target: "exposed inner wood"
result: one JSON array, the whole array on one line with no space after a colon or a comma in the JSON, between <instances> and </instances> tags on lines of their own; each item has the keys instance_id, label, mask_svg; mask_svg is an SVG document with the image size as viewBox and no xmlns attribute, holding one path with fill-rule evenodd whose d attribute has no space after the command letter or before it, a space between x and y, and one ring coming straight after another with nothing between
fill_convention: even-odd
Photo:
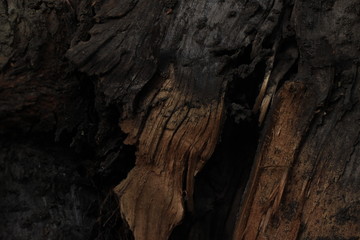
<instances>
[{"instance_id":1,"label":"exposed inner wood","mask_svg":"<svg viewBox=\"0 0 360 240\"><path fill-rule=\"evenodd\" d=\"M335 1L325 8L310 6L301 1L296 1L293 11L292 21L295 27L300 55L298 73L293 81L285 82L276 94L264 127L264 134L260 142L247 191L242 204L233 239L349 239L357 239L360 232L358 217L360 212L359 203L359 176L352 166L360 164L352 155L359 149L359 124L350 124L351 120L358 119L359 113L359 87L360 81L358 73L359 66L355 56L351 51L345 50L345 39L336 37L329 33L344 34L351 29L353 24L359 26L359 20L349 9L354 6L348 1ZM327 25L332 21L339 22L340 11L346 15L350 25L344 28L336 24ZM303 23L314 21L313 27L307 28ZM340 223L348 226L343 228L334 226ZM359 41L360 35L354 37ZM272 91L270 86L266 91ZM347 110L351 108L351 113Z\"/></svg>"},{"instance_id":2,"label":"exposed inner wood","mask_svg":"<svg viewBox=\"0 0 360 240\"><path fill-rule=\"evenodd\" d=\"M193 1L175 0L62 0L2 0L0 4L0 143L1 239L62 239L126 239L133 234L136 239L185 239L194 240L223 239L357 240L360 235L359 115L360 83L359 73L360 39L360 0L280 0L228 1L202 0ZM246 183L254 157L255 161L247 188Z\"/></svg>"},{"instance_id":3,"label":"exposed inner wood","mask_svg":"<svg viewBox=\"0 0 360 240\"><path fill-rule=\"evenodd\" d=\"M170 65L169 78L165 79L159 90L154 94L149 94L149 98L144 100L153 106L145 119L141 114L138 118L125 120L120 123L122 130L129 134L125 142L129 144L135 144L134 140L138 140L138 146L136 165L125 180L113 190L118 194L120 201L120 207L122 214L133 231L136 239L168 239L173 228L182 220L184 213L184 203L189 211L194 208L192 200L194 180L196 174L210 157L217 143L223 114L223 95L218 102L214 100L208 103L203 103L199 100L196 106L190 106L196 96L191 95L187 89L179 89L173 65ZM144 125L141 121L145 121Z\"/></svg>"},{"instance_id":4,"label":"exposed inner wood","mask_svg":"<svg viewBox=\"0 0 360 240\"><path fill-rule=\"evenodd\" d=\"M106 102L115 102L121 106L119 125L124 133L129 134L123 143L137 146L136 165L125 180L114 189L119 197L121 214L133 232L136 239L167 239L173 228L182 220L185 211L189 213L193 211L194 178L212 154L218 142L224 115L224 99L227 81L233 78L234 66L238 66L237 59L245 58L244 48L251 48L251 60L244 59L239 61L251 61L251 66L239 73L245 78L252 73L258 63L269 54L261 51L264 41L271 33L268 29L274 29L280 20L283 6L282 1L277 1L273 4L254 2L250 3L234 1L230 4L210 2L189 3L182 1L173 3L170 7L174 11L169 12L169 4L156 1L141 1L117 3L116 1L106 1L96 16L98 22L90 31L91 37L89 41L81 42L69 49L67 56L83 71L90 75L98 75L100 80L96 86L104 93ZM256 25L264 21L264 15L268 17L259 31L253 31ZM242 18L252 20L245 24L239 24ZM144 9L153 13L147 14ZM236 9L239 13L233 14Z\"/></svg>"}]
</instances>

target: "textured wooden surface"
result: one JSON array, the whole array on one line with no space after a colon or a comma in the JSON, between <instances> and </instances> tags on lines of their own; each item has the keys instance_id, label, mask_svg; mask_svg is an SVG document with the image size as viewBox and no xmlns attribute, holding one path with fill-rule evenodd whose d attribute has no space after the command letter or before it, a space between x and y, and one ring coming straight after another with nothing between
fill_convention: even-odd
<instances>
[{"instance_id":1,"label":"textured wooden surface","mask_svg":"<svg viewBox=\"0 0 360 240\"><path fill-rule=\"evenodd\" d=\"M183 219L185 209L189 212L193 211L194 176L211 156L217 144L224 117L224 98L227 84L233 73L233 64L237 65L246 48L254 41L251 54L253 59L252 68L264 57L266 53L260 53L262 44L279 19L282 2L277 0L275 4L257 2L245 3L233 1L227 3L210 1L192 3L188 2L136 1L126 2L107 1L94 18L99 20L90 31L91 37L89 41L79 43L71 48L66 55L86 74L99 76L98 87L104 92L106 101L117 101L121 107L121 117L119 124L123 132L128 134L125 143L137 146L136 165L125 180L114 189L119 196L121 213L133 231L136 239L168 239L173 228ZM264 19L264 13L270 17L258 31L254 30ZM249 68L243 75L248 75L254 70Z\"/></svg>"},{"instance_id":2,"label":"textured wooden surface","mask_svg":"<svg viewBox=\"0 0 360 240\"><path fill-rule=\"evenodd\" d=\"M358 152L359 131L359 94L360 86L358 52L348 51L348 41L360 42L360 36L353 29L360 24L358 14L354 9L354 3L349 1L332 1L322 5L316 2L312 5L296 0L292 17L299 46L300 56L298 73L294 82L287 82L279 89L265 126L264 135L259 146L245 200L239 217L234 239L358 239L360 235L359 213L360 215L359 200L360 180L358 172L359 158L353 156ZM342 21L347 21L346 25L340 25Z\"/></svg>"},{"instance_id":3,"label":"textured wooden surface","mask_svg":"<svg viewBox=\"0 0 360 240\"><path fill-rule=\"evenodd\" d=\"M8 0L0 2L0 138L1 220L5 229L0 236L6 239L59 239L63 238L124 239L134 233L135 239L189 239L193 240L224 239L322 239L331 240L359 238L359 94L360 0L286 0L230 1L202 0L195 1L171 0L68 0L64 1L46 0ZM119 201L118 206L107 205L109 191L114 191ZM256 154L248 186L243 196L252 158ZM122 222L120 214L133 233ZM258 148L255 152L259 129Z\"/></svg>"}]
</instances>

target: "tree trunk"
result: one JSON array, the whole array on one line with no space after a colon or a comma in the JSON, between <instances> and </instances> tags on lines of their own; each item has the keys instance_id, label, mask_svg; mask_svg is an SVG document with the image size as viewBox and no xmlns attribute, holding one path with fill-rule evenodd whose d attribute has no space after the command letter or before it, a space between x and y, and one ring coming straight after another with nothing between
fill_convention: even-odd
<instances>
[{"instance_id":1,"label":"tree trunk","mask_svg":"<svg viewBox=\"0 0 360 240\"><path fill-rule=\"evenodd\" d=\"M360 53L360 0L321 1L309 0L216 1L212 0L187 1L85 0L42 1L4 0L0 2L0 119L1 239L187 239L191 240L212 239L339 239L354 240L360 238L360 177L359 173L360 97L359 57Z\"/></svg>"}]
</instances>

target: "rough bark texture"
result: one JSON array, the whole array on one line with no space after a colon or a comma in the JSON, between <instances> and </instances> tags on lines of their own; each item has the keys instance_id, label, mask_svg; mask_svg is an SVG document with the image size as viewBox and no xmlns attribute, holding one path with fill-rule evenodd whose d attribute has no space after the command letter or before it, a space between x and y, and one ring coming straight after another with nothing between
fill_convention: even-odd
<instances>
[{"instance_id":1,"label":"rough bark texture","mask_svg":"<svg viewBox=\"0 0 360 240\"><path fill-rule=\"evenodd\" d=\"M9 239L161 239L359 239L360 194L359 155L359 108L360 4L358 0L319 1L307 0L216 1L150 0L47 1L3 0L0 4L0 132L1 225L0 238Z\"/></svg>"},{"instance_id":2,"label":"rough bark texture","mask_svg":"<svg viewBox=\"0 0 360 240\"><path fill-rule=\"evenodd\" d=\"M359 52L360 34L354 29L360 27L358 5L351 1L336 1L310 4L306 2L297 1L293 10L293 21L300 53L298 72L293 81L284 83L283 87L279 89L264 129L264 134L257 152L251 178L234 239L358 239L360 235L359 217L360 213L359 194L360 186L359 169L358 144L360 131L358 121L359 115Z\"/></svg>"}]
</instances>

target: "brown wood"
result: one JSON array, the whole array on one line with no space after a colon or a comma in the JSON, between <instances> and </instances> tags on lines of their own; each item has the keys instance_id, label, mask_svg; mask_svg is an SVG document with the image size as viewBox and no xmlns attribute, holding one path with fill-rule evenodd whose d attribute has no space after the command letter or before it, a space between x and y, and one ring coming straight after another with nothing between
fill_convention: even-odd
<instances>
[{"instance_id":1,"label":"brown wood","mask_svg":"<svg viewBox=\"0 0 360 240\"><path fill-rule=\"evenodd\" d=\"M360 233L359 216L359 180L356 167L360 162L352 155L356 152L360 129L357 123L359 90L358 64L351 53L345 50L344 39L338 38L330 34L335 32L340 35L351 30L353 24L358 25L358 18L350 9L355 5L345 1L338 1L329 9L321 7L317 8L298 1L293 10L293 19L300 49L299 72L294 82L286 84L279 90L265 126L265 132L256 156L256 161L233 239L357 239ZM341 12L347 13L345 18L350 22L346 27L329 23L342 21L344 17L335 14ZM304 23L310 21L314 24L308 29ZM345 81L347 85L341 85Z\"/></svg>"},{"instance_id":2,"label":"brown wood","mask_svg":"<svg viewBox=\"0 0 360 240\"><path fill-rule=\"evenodd\" d=\"M120 199L120 208L123 216L134 233L135 239L168 239L172 230L182 219L184 215L184 201L186 201L188 210L193 209L192 197L194 177L214 151L219 134L219 129L223 111L223 99L215 100L206 104L199 101L198 106L190 107L185 103L193 102L193 95L187 95L189 91L181 89L177 86L174 68L171 64L168 77L154 94L150 94L150 98L144 101L152 105L151 111L147 113L145 123L141 124L145 117L140 115L139 119L126 120L120 123L124 132L129 134L125 142L130 145L138 142L136 165L131 171L126 179L114 189Z\"/></svg>"},{"instance_id":3,"label":"brown wood","mask_svg":"<svg viewBox=\"0 0 360 240\"><path fill-rule=\"evenodd\" d=\"M133 0L85 0L43 1L5 0L0 2L0 137L1 221L0 239L126 239L245 239L329 239L358 239L360 235L359 118L360 0L292 0L226 1L204 0L193 1Z\"/></svg>"}]
</instances>

